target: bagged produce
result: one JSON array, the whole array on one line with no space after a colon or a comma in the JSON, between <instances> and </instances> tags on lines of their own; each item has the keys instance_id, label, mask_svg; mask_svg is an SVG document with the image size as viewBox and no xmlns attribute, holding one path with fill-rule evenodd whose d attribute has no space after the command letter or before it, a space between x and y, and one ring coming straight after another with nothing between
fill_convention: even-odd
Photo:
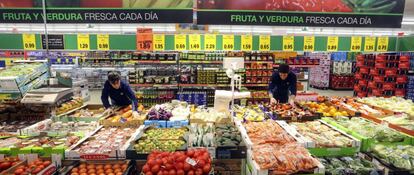
<instances>
[{"instance_id":1,"label":"bagged produce","mask_svg":"<svg viewBox=\"0 0 414 175\"><path fill-rule=\"evenodd\" d=\"M372 152L381 159L387 163L399 168L407 170L414 170L414 146L408 145L384 145L378 144L373 147Z\"/></svg>"}]
</instances>

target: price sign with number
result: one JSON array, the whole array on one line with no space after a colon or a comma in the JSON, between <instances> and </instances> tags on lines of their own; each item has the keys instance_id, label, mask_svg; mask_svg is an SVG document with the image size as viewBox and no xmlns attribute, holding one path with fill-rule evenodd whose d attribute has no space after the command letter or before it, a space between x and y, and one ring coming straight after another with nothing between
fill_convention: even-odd
<instances>
[{"instance_id":1,"label":"price sign with number","mask_svg":"<svg viewBox=\"0 0 414 175\"><path fill-rule=\"evenodd\" d=\"M259 51L269 51L270 49L270 35L260 35L259 38Z\"/></svg>"},{"instance_id":2,"label":"price sign with number","mask_svg":"<svg viewBox=\"0 0 414 175\"><path fill-rule=\"evenodd\" d=\"M186 44L187 46L186 41L187 35L183 34L179 34L175 35L175 50L186 50L187 47Z\"/></svg>"},{"instance_id":3,"label":"price sign with number","mask_svg":"<svg viewBox=\"0 0 414 175\"><path fill-rule=\"evenodd\" d=\"M35 34L24 34L22 35L23 39L23 44L24 50L36 50L36 39Z\"/></svg>"},{"instance_id":4,"label":"price sign with number","mask_svg":"<svg viewBox=\"0 0 414 175\"><path fill-rule=\"evenodd\" d=\"M365 37L365 42L364 51L367 52L373 52L375 51L376 37Z\"/></svg>"},{"instance_id":5,"label":"price sign with number","mask_svg":"<svg viewBox=\"0 0 414 175\"><path fill-rule=\"evenodd\" d=\"M216 35L214 34L208 34L204 35L204 47L206 51L215 51L216 49Z\"/></svg>"},{"instance_id":6,"label":"price sign with number","mask_svg":"<svg viewBox=\"0 0 414 175\"><path fill-rule=\"evenodd\" d=\"M161 51L165 50L165 35L163 34L154 34L153 37L153 47L155 51Z\"/></svg>"},{"instance_id":7,"label":"price sign with number","mask_svg":"<svg viewBox=\"0 0 414 175\"><path fill-rule=\"evenodd\" d=\"M377 51L383 52L388 51L388 48L389 38L386 36L382 37L378 37Z\"/></svg>"},{"instance_id":8,"label":"price sign with number","mask_svg":"<svg viewBox=\"0 0 414 175\"><path fill-rule=\"evenodd\" d=\"M294 49L294 36L283 36L283 51L293 51Z\"/></svg>"},{"instance_id":9,"label":"price sign with number","mask_svg":"<svg viewBox=\"0 0 414 175\"><path fill-rule=\"evenodd\" d=\"M190 50L194 51L198 51L201 50L201 36L197 34L192 34L190 35L189 36L189 40Z\"/></svg>"},{"instance_id":10,"label":"price sign with number","mask_svg":"<svg viewBox=\"0 0 414 175\"><path fill-rule=\"evenodd\" d=\"M108 50L110 49L109 44L109 35L107 34L98 34L97 37L97 49L100 50Z\"/></svg>"},{"instance_id":11,"label":"price sign with number","mask_svg":"<svg viewBox=\"0 0 414 175\"><path fill-rule=\"evenodd\" d=\"M234 35L223 35L223 50L229 51L234 50Z\"/></svg>"},{"instance_id":12,"label":"price sign with number","mask_svg":"<svg viewBox=\"0 0 414 175\"><path fill-rule=\"evenodd\" d=\"M244 51L250 51L254 48L252 48L253 42L253 36L251 35L242 35L241 38L241 50Z\"/></svg>"},{"instance_id":13,"label":"price sign with number","mask_svg":"<svg viewBox=\"0 0 414 175\"><path fill-rule=\"evenodd\" d=\"M78 34L77 37L78 46L78 50L90 50L90 43L89 34Z\"/></svg>"},{"instance_id":14,"label":"price sign with number","mask_svg":"<svg viewBox=\"0 0 414 175\"><path fill-rule=\"evenodd\" d=\"M362 50L362 37L360 36L354 36L352 37L351 38L351 49L349 49L353 52L358 52Z\"/></svg>"},{"instance_id":15,"label":"price sign with number","mask_svg":"<svg viewBox=\"0 0 414 175\"><path fill-rule=\"evenodd\" d=\"M337 36L330 36L328 37L327 46L327 51L335 52L339 50L338 49L339 37Z\"/></svg>"},{"instance_id":16,"label":"price sign with number","mask_svg":"<svg viewBox=\"0 0 414 175\"><path fill-rule=\"evenodd\" d=\"M315 50L315 37L313 36L304 36L304 49L302 50L312 52Z\"/></svg>"}]
</instances>

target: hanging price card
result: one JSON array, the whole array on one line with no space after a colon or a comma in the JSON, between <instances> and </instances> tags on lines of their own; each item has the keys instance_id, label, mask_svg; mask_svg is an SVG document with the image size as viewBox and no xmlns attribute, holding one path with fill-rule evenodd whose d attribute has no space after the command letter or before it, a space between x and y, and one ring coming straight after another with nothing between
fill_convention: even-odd
<instances>
[{"instance_id":1,"label":"hanging price card","mask_svg":"<svg viewBox=\"0 0 414 175\"><path fill-rule=\"evenodd\" d=\"M154 34L153 37L153 47L155 51L161 51L165 50L165 35L163 34Z\"/></svg>"},{"instance_id":2,"label":"hanging price card","mask_svg":"<svg viewBox=\"0 0 414 175\"><path fill-rule=\"evenodd\" d=\"M389 50L388 49L389 38L386 36L382 37L378 37L377 51L381 52L385 52Z\"/></svg>"},{"instance_id":3,"label":"hanging price card","mask_svg":"<svg viewBox=\"0 0 414 175\"><path fill-rule=\"evenodd\" d=\"M351 37L351 46L350 51L353 52L357 52L361 51L362 47L362 37L360 36L355 36Z\"/></svg>"},{"instance_id":4,"label":"hanging price card","mask_svg":"<svg viewBox=\"0 0 414 175\"><path fill-rule=\"evenodd\" d=\"M183 34L179 34L175 35L175 50L181 50L179 51L186 50L187 46L186 47L187 43L186 45L187 42L186 41L187 35Z\"/></svg>"},{"instance_id":5,"label":"hanging price card","mask_svg":"<svg viewBox=\"0 0 414 175\"><path fill-rule=\"evenodd\" d=\"M294 49L294 36L283 36L283 51L293 51Z\"/></svg>"},{"instance_id":6,"label":"hanging price card","mask_svg":"<svg viewBox=\"0 0 414 175\"><path fill-rule=\"evenodd\" d=\"M251 51L252 49L253 42L253 38L252 35L242 35L241 38L241 50L244 51Z\"/></svg>"},{"instance_id":7,"label":"hanging price card","mask_svg":"<svg viewBox=\"0 0 414 175\"><path fill-rule=\"evenodd\" d=\"M315 37L313 36L304 36L304 46L303 51L313 52L315 49Z\"/></svg>"},{"instance_id":8,"label":"hanging price card","mask_svg":"<svg viewBox=\"0 0 414 175\"><path fill-rule=\"evenodd\" d=\"M259 38L259 51L270 51L270 35L260 35Z\"/></svg>"},{"instance_id":9,"label":"hanging price card","mask_svg":"<svg viewBox=\"0 0 414 175\"><path fill-rule=\"evenodd\" d=\"M223 50L229 51L234 50L234 35L223 35Z\"/></svg>"},{"instance_id":10,"label":"hanging price card","mask_svg":"<svg viewBox=\"0 0 414 175\"><path fill-rule=\"evenodd\" d=\"M36 39L35 34L24 34L22 35L23 39L23 44L24 50L36 50Z\"/></svg>"},{"instance_id":11,"label":"hanging price card","mask_svg":"<svg viewBox=\"0 0 414 175\"><path fill-rule=\"evenodd\" d=\"M97 49L100 50L108 50L110 49L109 44L109 35L107 34L97 34Z\"/></svg>"},{"instance_id":12,"label":"hanging price card","mask_svg":"<svg viewBox=\"0 0 414 175\"><path fill-rule=\"evenodd\" d=\"M365 42L364 51L367 52L373 52L375 51L376 37L365 37Z\"/></svg>"},{"instance_id":13,"label":"hanging price card","mask_svg":"<svg viewBox=\"0 0 414 175\"><path fill-rule=\"evenodd\" d=\"M339 37L337 36L330 36L328 37L327 46L327 51L334 52L338 51L338 47Z\"/></svg>"},{"instance_id":14,"label":"hanging price card","mask_svg":"<svg viewBox=\"0 0 414 175\"><path fill-rule=\"evenodd\" d=\"M214 34L205 34L204 37L204 47L205 49L203 50L210 51L215 51L216 49L216 35Z\"/></svg>"},{"instance_id":15,"label":"hanging price card","mask_svg":"<svg viewBox=\"0 0 414 175\"><path fill-rule=\"evenodd\" d=\"M90 50L90 43L89 34L78 34L77 37L78 46L78 50Z\"/></svg>"},{"instance_id":16,"label":"hanging price card","mask_svg":"<svg viewBox=\"0 0 414 175\"><path fill-rule=\"evenodd\" d=\"M192 34L190 35L189 36L189 40L190 50L193 51L197 51L201 50L201 36L197 34Z\"/></svg>"},{"instance_id":17,"label":"hanging price card","mask_svg":"<svg viewBox=\"0 0 414 175\"><path fill-rule=\"evenodd\" d=\"M153 40L153 32L151 28L137 28L136 37L136 42L137 50L142 51L150 51L152 50Z\"/></svg>"}]
</instances>

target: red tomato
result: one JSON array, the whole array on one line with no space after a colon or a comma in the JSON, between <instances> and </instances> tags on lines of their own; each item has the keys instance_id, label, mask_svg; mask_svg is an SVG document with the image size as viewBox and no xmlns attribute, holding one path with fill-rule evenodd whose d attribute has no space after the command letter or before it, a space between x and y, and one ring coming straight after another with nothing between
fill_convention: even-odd
<instances>
[{"instance_id":1,"label":"red tomato","mask_svg":"<svg viewBox=\"0 0 414 175\"><path fill-rule=\"evenodd\" d=\"M150 168L148 164L145 164L142 169L143 172L146 173L150 171Z\"/></svg>"},{"instance_id":2,"label":"red tomato","mask_svg":"<svg viewBox=\"0 0 414 175\"><path fill-rule=\"evenodd\" d=\"M145 175L153 175L153 173L152 172L149 172L145 173Z\"/></svg>"},{"instance_id":3,"label":"red tomato","mask_svg":"<svg viewBox=\"0 0 414 175\"><path fill-rule=\"evenodd\" d=\"M183 169L184 167L184 163L180 162L175 165L175 166L177 170L179 169Z\"/></svg>"},{"instance_id":4,"label":"red tomato","mask_svg":"<svg viewBox=\"0 0 414 175\"><path fill-rule=\"evenodd\" d=\"M184 167L183 168L185 172L187 172L191 169L191 165L187 163L184 163Z\"/></svg>"},{"instance_id":5,"label":"red tomato","mask_svg":"<svg viewBox=\"0 0 414 175\"><path fill-rule=\"evenodd\" d=\"M160 159L162 160L162 164L165 165L168 163L168 159L166 158L165 158Z\"/></svg>"},{"instance_id":6,"label":"red tomato","mask_svg":"<svg viewBox=\"0 0 414 175\"><path fill-rule=\"evenodd\" d=\"M203 172L206 174L210 172L211 168L211 166L209 165L205 165L203 168Z\"/></svg>"},{"instance_id":7,"label":"red tomato","mask_svg":"<svg viewBox=\"0 0 414 175\"><path fill-rule=\"evenodd\" d=\"M193 157L195 152L193 151L195 150L191 150L187 151L187 156L192 158Z\"/></svg>"},{"instance_id":8,"label":"red tomato","mask_svg":"<svg viewBox=\"0 0 414 175\"><path fill-rule=\"evenodd\" d=\"M156 162L158 165L162 165L163 163L164 162L160 159L157 159Z\"/></svg>"},{"instance_id":9,"label":"red tomato","mask_svg":"<svg viewBox=\"0 0 414 175\"><path fill-rule=\"evenodd\" d=\"M153 159L152 159L148 161L148 165L151 167L152 167L158 163Z\"/></svg>"},{"instance_id":10,"label":"red tomato","mask_svg":"<svg viewBox=\"0 0 414 175\"><path fill-rule=\"evenodd\" d=\"M195 175L194 171L193 170L189 170L191 171L188 171L187 175Z\"/></svg>"},{"instance_id":11,"label":"red tomato","mask_svg":"<svg viewBox=\"0 0 414 175\"><path fill-rule=\"evenodd\" d=\"M169 175L176 175L176 171L173 169L172 168L169 172Z\"/></svg>"},{"instance_id":12,"label":"red tomato","mask_svg":"<svg viewBox=\"0 0 414 175\"><path fill-rule=\"evenodd\" d=\"M185 172L182 170L177 170L177 175L185 175Z\"/></svg>"},{"instance_id":13,"label":"red tomato","mask_svg":"<svg viewBox=\"0 0 414 175\"><path fill-rule=\"evenodd\" d=\"M195 174L196 175L203 175L203 170L201 169L196 169Z\"/></svg>"},{"instance_id":14,"label":"red tomato","mask_svg":"<svg viewBox=\"0 0 414 175\"><path fill-rule=\"evenodd\" d=\"M173 169L173 165L168 163L169 164L165 164L165 170L169 170Z\"/></svg>"},{"instance_id":15,"label":"red tomato","mask_svg":"<svg viewBox=\"0 0 414 175\"><path fill-rule=\"evenodd\" d=\"M48 166L52 163L49 161L44 161L43 164L43 166L47 167Z\"/></svg>"},{"instance_id":16,"label":"red tomato","mask_svg":"<svg viewBox=\"0 0 414 175\"><path fill-rule=\"evenodd\" d=\"M156 164L157 165L155 165L151 168L151 172L155 174L159 172L160 170L160 166Z\"/></svg>"},{"instance_id":17,"label":"red tomato","mask_svg":"<svg viewBox=\"0 0 414 175\"><path fill-rule=\"evenodd\" d=\"M207 163L203 160L199 160L197 163L197 166L200 167L204 167L206 164Z\"/></svg>"}]
</instances>

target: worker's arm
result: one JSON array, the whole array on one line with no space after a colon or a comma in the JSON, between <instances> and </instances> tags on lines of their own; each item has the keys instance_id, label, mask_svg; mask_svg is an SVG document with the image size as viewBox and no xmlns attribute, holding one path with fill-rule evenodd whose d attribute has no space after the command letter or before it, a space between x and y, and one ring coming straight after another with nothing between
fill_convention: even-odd
<instances>
[{"instance_id":1,"label":"worker's arm","mask_svg":"<svg viewBox=\"0 0 414 175\"><path fill-rule=\"evenodd\" d=\"M270 80L268 91L271 104L272 103L277 103L277 102L273 96L274 91L277 90L276 82L277 80L278 73L274 72L271 78L271 82Z\"/></svg>"},{"instance_id":2,"label":"worker's arm","mask_svg":"<svg viewBox=\"0 0 414 175\"><path fill-rule=\"evenodd\" d=\"M108 85L110 84L107 81L104 85L104 87L101 94L101 99L103 106L107 109L111 107L111 104L109 102L109 91L110 89Z\"/></svg>"},{"instance_id":3,"label":"worker's arm","mask_svg":"<svg viewBox=\"0 0 414 175\"><path fill-rule=\"evenodd\" d=\"M132 105L132 111L138 111L138 101L136 97L134 92L128 84L126 84L125 89L126 87L126 92L125 92L127 96L131 101L132 102L131 107Z\"/></svg>"},{"instance_id":4,"label":"worker's arm","mask_svg":"<svg viewBox=\"0 0 414 175\"><path fill-rule=\"evenodd\" d=\"M289 85L290 83L289 91L290 89L291 95L292 95L296 96L297 92L297 79L296 75L293 74L292 79L291 77L290 82Z\"/></svg>"}]
</instances>

